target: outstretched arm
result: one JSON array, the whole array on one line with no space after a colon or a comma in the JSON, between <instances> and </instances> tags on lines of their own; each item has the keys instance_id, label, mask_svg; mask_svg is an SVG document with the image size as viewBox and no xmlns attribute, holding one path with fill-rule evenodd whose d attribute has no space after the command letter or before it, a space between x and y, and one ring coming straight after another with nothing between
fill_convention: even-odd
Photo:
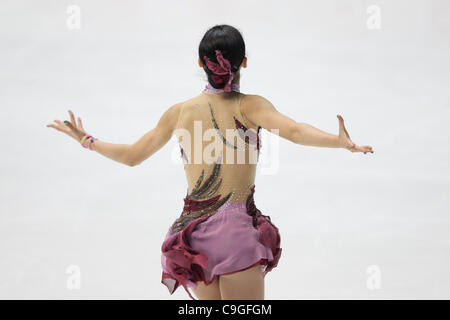
<instances>
[{"instance_id":1,"label":"outstretched arm","mask_svg":"<svg viewBox=\"0 0 450 320\"><path fill-rule=\"evenodd\" d=\"M372 146L359 146L352 142L348 133L345 128L343 119L340 115L336 115L339 121L339 135L330 134L305 123L297 122L277 111L271 102L263 97L258 95L247 95L241 105L241 111L244 117L251 123L256 126L260 126L269 131L274 129L278 130L279 136L298 144L321 147L338 148L345 148L353 152L373 152Z\"/></svg>"},{"instance_id":2,"label":"outstretched arm","mask_svg":"<svg viewBox=\"0 0 450 320\"><path fill-rule=\"evenodd\" d=\"M178 103L166 110L158 122L156 126L145 134L137 141L133 144L115 144L99 140L95 140L92 144L92 150L93 150L113 160L130 166L134 166L139 164L156 152L169 141L177 124L182 102ZM56 124L50 124L46 127L51 127L67 134L79 142L86 133L82 125L81 118L78 117L78 122L75 122L75 118L72 111L69 110L71 121L63 121L55 120Z\"/></svg>"}]
</instances>

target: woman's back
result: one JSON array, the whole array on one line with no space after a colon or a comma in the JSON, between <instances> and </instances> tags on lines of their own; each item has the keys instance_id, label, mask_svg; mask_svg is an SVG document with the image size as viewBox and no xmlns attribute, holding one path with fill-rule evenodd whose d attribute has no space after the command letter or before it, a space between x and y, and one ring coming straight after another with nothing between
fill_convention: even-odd
<instances>
[{"instance_id":1,"label":"woman's back","mask_svg":"<svg viewBox=\"0 0 450 320\"><path fill-rule=\"evenodd\" d=\"M188 183L188 193L185 200L184 215L174 223L175 231L179 230L191 220L203 215L211 215L226 202L243 202L252 201L252 197L256 168L260 146L260 127L252 127L243 116L240 109L240 104L245 95L239 92L221 93L215 93L203 92L203 93L187 101L183 105L180 113L176 131Z\"/></svg>"}]
</instances>

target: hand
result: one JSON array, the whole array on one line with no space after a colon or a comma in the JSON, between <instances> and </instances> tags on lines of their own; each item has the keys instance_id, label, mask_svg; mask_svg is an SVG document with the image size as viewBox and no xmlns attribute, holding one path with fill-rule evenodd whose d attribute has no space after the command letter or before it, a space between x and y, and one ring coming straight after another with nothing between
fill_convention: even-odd
<instances>
[{"instance_id":1,"label":"hand","mask_svg":"<svg viewBox=\"0 0 450 320\"><path fill-rule=\"evenodd\" d=\"M82 125L81 119L82 118L78 117L78 123L75 122L75 118L73 112L69 109L69 113L71 121L64 121L64 123L59 120L54 120L56 124L48 124L47 127L50 127L67 134L79 142L83 137L86 133Z\"/></svg>"},{"instance_id":2,"label":"hand","mask_svg":"<svg viewBox=\"0 0 450 320\"><path fill-rule=\"evenodd\" d=\"M341 146L342 147L347 149L352 152L362 152L365 154L368 152L374 153L371 146L358 146L354 143L352 142L348 133L346 129L345 130L344 122L343 118L339 115L337 115L337 117L339 121L339 142Z\"/></svg>"}]
</instances>

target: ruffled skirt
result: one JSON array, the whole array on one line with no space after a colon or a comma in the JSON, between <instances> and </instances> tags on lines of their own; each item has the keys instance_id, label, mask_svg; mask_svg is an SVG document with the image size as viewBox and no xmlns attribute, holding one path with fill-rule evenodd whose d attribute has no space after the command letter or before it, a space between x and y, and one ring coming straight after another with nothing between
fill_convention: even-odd
<instances>
[{"instance_id":1,"label":"ruffled skirt","mask_svg":"<svg viewBox=\"0 0 450 320\"><path fill-rule=\"evenodd\" d=\"M254 217L247 214L246 202L227 202L219 208L215 214L208 217L201 217L192 221L181 230L172 234L172 226L168 231L162 246L161 262L162 266L162 282L172 294L181 284L192 299L194 299L187 287L197 288L196 281L203 281L209 285L217 276L244 270L258 264L265 265L264 276L276 266L281 255L280 236L277 227L270 222L270 217L259 214Z\"/></svg>"}]
</instances>

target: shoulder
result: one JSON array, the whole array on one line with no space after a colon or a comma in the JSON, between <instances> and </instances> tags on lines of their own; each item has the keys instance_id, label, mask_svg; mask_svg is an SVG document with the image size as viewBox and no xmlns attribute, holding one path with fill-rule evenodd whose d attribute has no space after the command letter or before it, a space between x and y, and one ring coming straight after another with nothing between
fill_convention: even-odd
<instances>
[{"instance_id":1,"label":"shoulder","mask_svg":"<svg viewBox=\"0 0 450 320\"><path fill-rule=\"evenodd\" d=\"M172 105L165 110L160 119L158 122L158 127L172 128L172 129L176 127L178 123L185 102L183 101L184 102L179 102Z\"/></svg>"},{"instance_id":2,"label":"shoulder","mask_svg":"<svg viewBox=\"0 0 450 320\"><path fill-rule=\"evenodd\" d=\"M242 97L241 102L241 112L246 119L250 120L250 123L257 125L254 120L252 121L251 119L256 119L258 114L267 111L272 111L275 109L273 105L269 100L264 97L260 95L252 94L247 94Z\"/></svg>"},{"instance_id":3,"label":"shoulder","mask_svg":"<svg viewBox=\"0 0 450 320\"><path fill-rule=\"evenodd\" d=\"M203 101L201 95L199 95L192 98L190 98L180 103L179 109L180 111L180 115L184 118L196 115L199 111L200 107L200 104L201 106Z\"/></svg>"},{"instance_id":4,"label":"shoulder","mask_svg":"<svg viewBox=\"0 0 450 320\"><path fill-rule=\"evenodd\" d=\"M175 103L167 109L162 116L160 121L162 125L166 125L170 127L178 127L181 121L185 122L194 116L198 111L198 97L193 97L180 102Z\"/></svg>"},{"instance_id":5,"label":"shoulder","mask_svg":"<svg viewBox=\"0 0 450 320\"><path fill-rule=\"evenodd\" d=\"M178 117L182 109L184 103L183 102L179 102L174 104L168 108L166 109L161 118L161 120L168 121L173 121L174 119L178 119Z\"/></svg>"},{"instance_id":6,"label":"shoulder","mask_svg":"<svg viewBox=\"0 0 450 320\"><path fill-rule=\"evenodd\" d=\"M199 96L194 96L196 97L189 98L180 102L174 104L166 110L166 113L171 115L175 115L178 117L183 114L184 115L188 114L193 111L196 111L196 109L198 105L198 100Z\"/></svg>"},{"instance_id":7,"label":"shoulder","mask_svg":"<svg viewBox=\"0 0 450 320\"><path fill-rule=\"evenodd\" d=\"M172 115L178 115L181 111L183 107L184 103L185 102L179 102L172 105L172 106L168 108L166 112Z\"/></svg>"},{"instance_id":8,"label":"shoulder","mask_svg":"<svg viewBox=\"0 0 450 320\"><path fill-rule=\"evenodd\" d=\"M250 112L254 111L258 109L270 107L272 106L272 104L269 100L264 97L260 95L252 94L246 94L242 97L241 102L241 110L244 111Z\"/></svg>"}]
</instances>

